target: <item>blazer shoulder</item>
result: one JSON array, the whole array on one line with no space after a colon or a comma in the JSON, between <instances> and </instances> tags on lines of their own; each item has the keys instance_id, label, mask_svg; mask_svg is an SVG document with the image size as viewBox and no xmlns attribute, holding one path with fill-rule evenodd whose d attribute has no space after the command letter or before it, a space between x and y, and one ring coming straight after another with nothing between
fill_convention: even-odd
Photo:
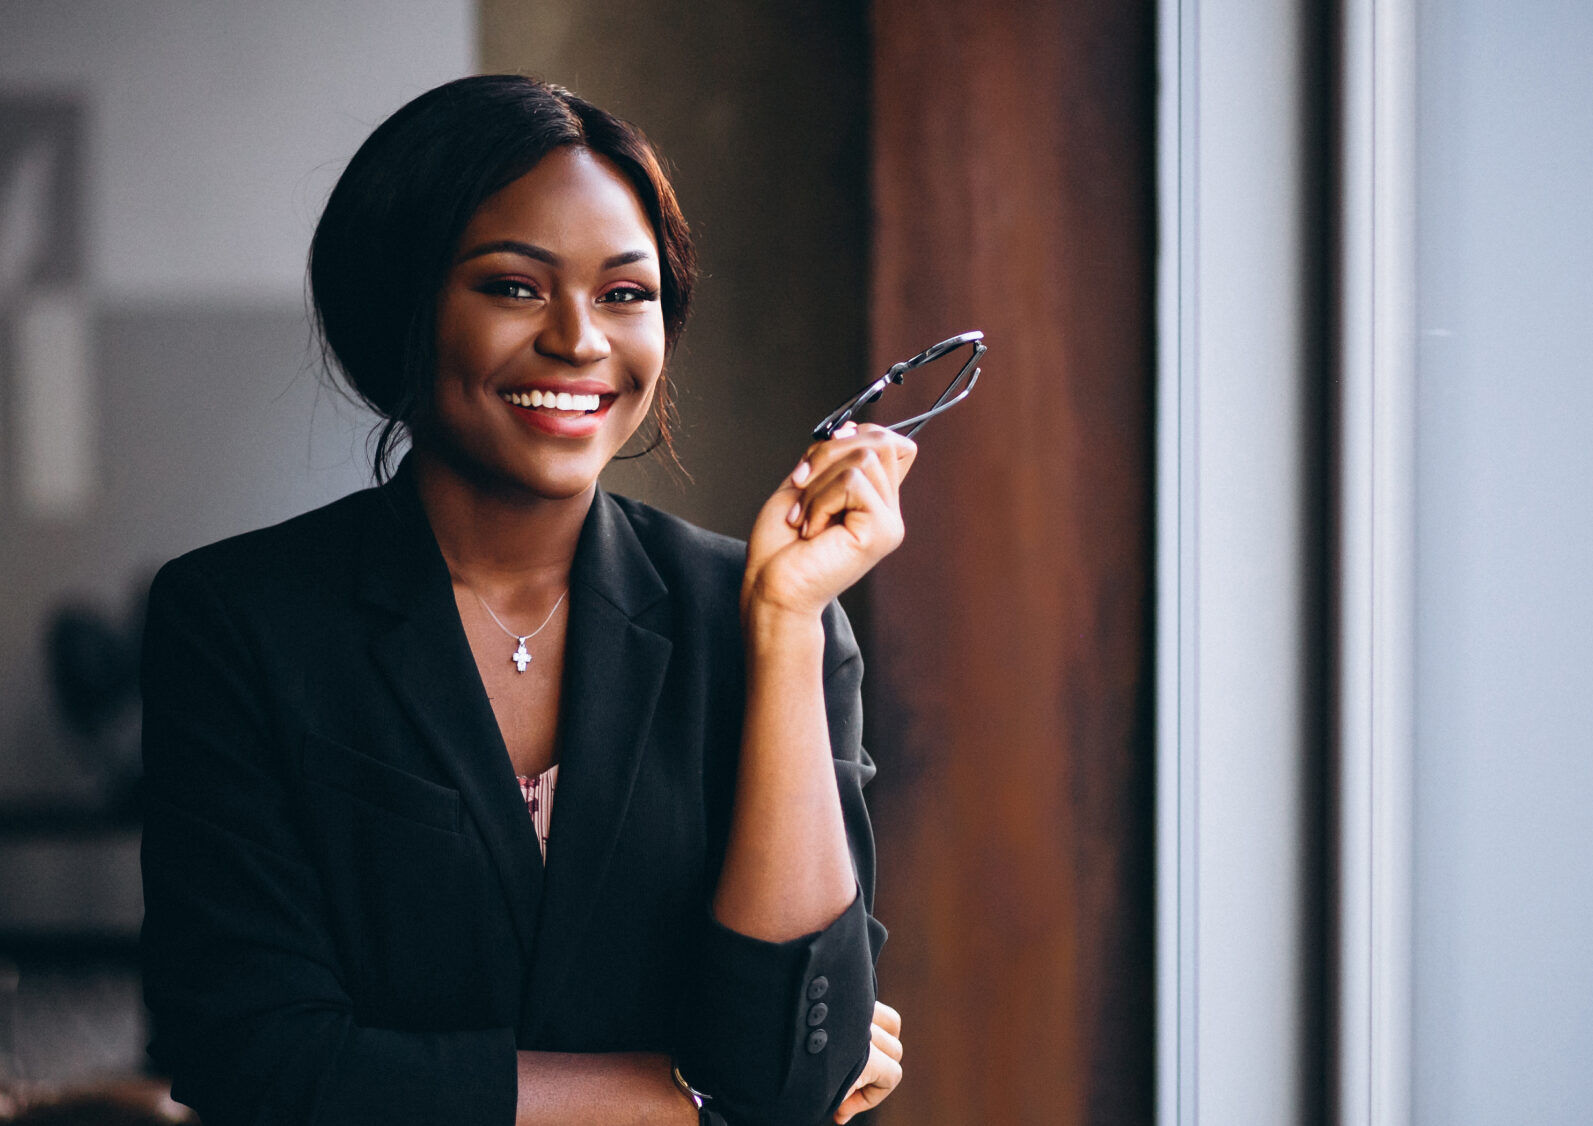
<instances>
[{"instance_id":1,"label":"blazer shoulder","mask_svg":"<svg viewBox=\"0 0 1593 1126\"><path fill-rule=\"evenodd\" d=\"M652 563L672 591L687 586L708 585L738 594L747 551L746 541L710 531L669 513L633 499L615 494L608 494L623 514Z\"/></svg>"},{"instance_id":2,"label":"blazer shoulder","mask_svg":"<svg viewBox=\"0 0 1593 1126\"><path fill-rule=\"evenodd\" d=\"M223 590L245 591L256 597L303 581L324 585L332 576L349 573L363 531L380 506L388 502L377 488L367 488L265 528L256 529L195 548L167 562L155 576L154 586L183 586L197 582Z\"/></svg>"}]
</instances>

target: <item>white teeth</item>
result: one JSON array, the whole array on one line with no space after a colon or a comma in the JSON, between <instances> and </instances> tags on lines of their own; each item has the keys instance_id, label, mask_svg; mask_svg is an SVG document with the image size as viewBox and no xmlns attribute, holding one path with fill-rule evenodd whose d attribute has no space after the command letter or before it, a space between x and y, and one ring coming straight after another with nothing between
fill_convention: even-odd
<instances>
[{"instance_id":1,"label":"white teeth","mask_svg":"<svg viewBox=\"0 0 1593 1126\"><path fill-rule=\"evenodd\" d=\"M598 410L601 405L601 396L597 394L573 394L566 392L555 393L551 391L532 390L528 393L508 392L502 393L500 397L517 406L568 411L592 412Z\"/></svg>"}]
</instances>

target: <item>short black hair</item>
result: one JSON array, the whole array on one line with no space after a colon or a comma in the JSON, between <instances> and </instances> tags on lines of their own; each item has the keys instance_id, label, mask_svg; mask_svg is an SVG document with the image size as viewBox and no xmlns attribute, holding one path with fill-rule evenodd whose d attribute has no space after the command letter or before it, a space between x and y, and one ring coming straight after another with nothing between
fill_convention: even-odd
<instances>
[{"instance_id":1,"label":"short black hair","mask_svg":"<svg viewBox=\"0 0 1593 1126\"><path fill-rule=\"evenodd\" d=\"M457 79L415 98L378 126L355 154L330 195L311 242L308 276L314 320L329 368L334 360L352 394L384 418L373 456L376 479L386 479L395 445L430 407L436 375L436 303L464 229L483 201L524 175L554 149L575 145L605 157L627 178L649 216L662 260L661 298L667 347L672 350L687 321L697 263L690 232L656 150L638 128L559 87L520 75L486 75ZM669 383L661 378L653 406L661 443L672 456Z\"/></svg>"}]
</instances>

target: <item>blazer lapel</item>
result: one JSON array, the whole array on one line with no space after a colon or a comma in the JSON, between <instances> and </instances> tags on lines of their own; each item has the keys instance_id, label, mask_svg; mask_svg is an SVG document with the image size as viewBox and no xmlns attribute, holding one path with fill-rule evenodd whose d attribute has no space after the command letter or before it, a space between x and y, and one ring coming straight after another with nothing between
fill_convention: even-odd
<instances>
[{"instance_id":1,"label":"blazer lapel","mask_svg":"<svg viewBox=\"0 0 1593 1126\"><path fill-rule=\"evenodd\" d=\"M583 944L583 934L602 887L627 811L672 650L665 604L666 589L619 506L599 489L583 530L572 572L560 738L560 765L534 959L525 997L526 1042L536 1042L548 1012L536 999L551 997Z\"/></svg>"},{"instance_id":2,"label":"blazer lapel","mask_svg":"<svg viewBox=\"0 0 1593 1126\"><path fill-rule=\"evenodd\" d=\"M524 957L529 960L535 938L537 906L543 882L539 845L515 780L511 764L457 612L447 567L415 494L405 465L391 484L372 493L375 505L363 548L361 595L396 615L393 625L373 638L371 655L413 722L455 784L497 868Z\"/></svg>"}]
</instances>

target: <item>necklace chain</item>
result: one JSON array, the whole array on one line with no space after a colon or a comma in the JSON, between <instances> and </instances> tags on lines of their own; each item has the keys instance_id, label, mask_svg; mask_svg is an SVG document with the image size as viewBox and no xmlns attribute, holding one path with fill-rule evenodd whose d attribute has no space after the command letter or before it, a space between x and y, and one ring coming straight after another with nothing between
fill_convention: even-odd
<instances>
[{"instance_id":1,"label":"necklace chain","mask_svg":"<svg viewBox=\"0 0 1593 1126\"><path fill-rule=\"evenodd\" d=\"M490 607L472 586L471 591L483 608L504 633L519 642L523 642L539 634L549 623L568 593L568 589L562 593L541 625L526 635L517 635L502 622Z\"/></svg>"},{"instance_id":2,"label":"necklace chain","mask_svg":"<svg viewBox=\"0 0 1593 1126\"><path fill-rule=\"evenodd\" d=\"M536 636L549 624L568 594L568 587L559 597L545 619L536 629L525 635L518 635L508 628L474 588L466 583L478 602L497 626L508 636L516 640L519 647L511 658L515 663L519 672L524 673L532 658L525 646L526 641Z\"/></svg>"}]
</instances>

